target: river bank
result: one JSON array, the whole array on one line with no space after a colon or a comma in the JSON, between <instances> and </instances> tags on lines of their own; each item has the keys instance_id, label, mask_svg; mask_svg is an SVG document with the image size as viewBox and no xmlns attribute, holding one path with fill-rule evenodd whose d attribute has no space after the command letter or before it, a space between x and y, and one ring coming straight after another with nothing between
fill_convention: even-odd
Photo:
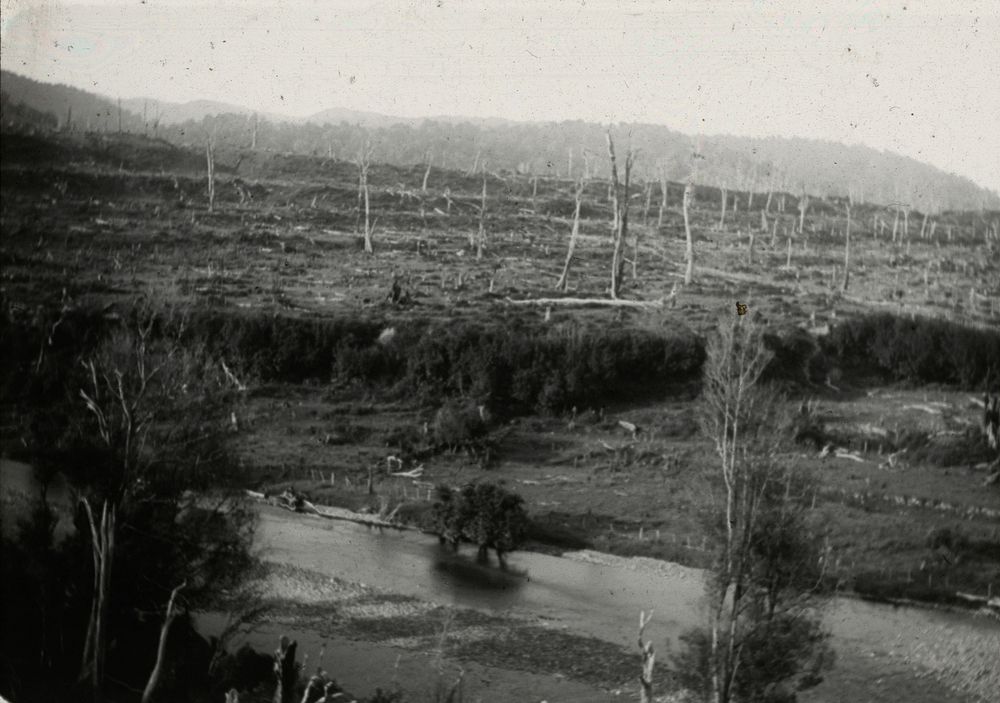
<instances>
[{"instance_id":1,"label":"river bank","mask_svg":"<svg viewBox=\"0 0 1000 703\"><path fill-rule=\"evenodd\" d=\"M309 595L311 586L282 587L281 624L291 632L315 631L396 648L402 653L423 650L435 643L444 619L450 615L467 641L457 641L448 655L460 660L540 675L559 675L609 693L636 676L638 653L634 650L635 622L639 609L657 608L649 635L658 649L657 680L669 688L666 662L676 633L699 620L700 580L667 578L650 573L641 560L622 570L621 564L595 564L601 557L591 554L581 561L534 554L512 554L511 573L483 572L461 555L452 561L445 552L438 558L436 541L417 534L373 531L345 522L329 522L263 506L259 537L267 560L305 570L292 572L306 581L334 577L356 583L368 596L358 599L368 610L326 610L322 602L335 596ZM837 598L826 614L838 660L821 685L800 695L802 701L817 703L851 700L885 703L902 700L926 703L945 701L989 701L1000 681L993 663L1000 648L1000 628L995 621L956 614L881 606ZM604 674L585 673L592 668Z\"/></svg>"}]
</instances>

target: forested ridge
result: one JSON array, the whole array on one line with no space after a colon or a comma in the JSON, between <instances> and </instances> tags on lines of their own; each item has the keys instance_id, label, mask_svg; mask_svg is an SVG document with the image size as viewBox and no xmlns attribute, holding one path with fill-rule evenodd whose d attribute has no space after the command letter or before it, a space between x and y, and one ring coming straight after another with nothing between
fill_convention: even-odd
<instances>
[{"instance_id":1,"label":"forested ridge","mask_svg":"<svg viewBox=\"0 0 1000 703\"><path fill-rule=\"evenodd\" d=\"M4 126L140 133L183 145L198 145L212 138L218 146L317 155L352 161L368 141L372 144L374 161L405 165L429 162L440 168L517 172L559 177L606 177L608 168L603 124L580 121L533 123L443 117L417 120L346 110L327 110L303 119L257 114L246 108L206 101L175 105L137 99L120 102L68 86L44 84L4 70L2 77ZM799 138L685 135L658 124L621 124L615 129L641 153L635 167L636 176L644 180L684 180L736 190L804 192L825 197L851 195L857 200L883 204L901 203L925 211L1000 208L1000 195L961 177L907 157L862 146Z\"/></svg>"}]
</instances>

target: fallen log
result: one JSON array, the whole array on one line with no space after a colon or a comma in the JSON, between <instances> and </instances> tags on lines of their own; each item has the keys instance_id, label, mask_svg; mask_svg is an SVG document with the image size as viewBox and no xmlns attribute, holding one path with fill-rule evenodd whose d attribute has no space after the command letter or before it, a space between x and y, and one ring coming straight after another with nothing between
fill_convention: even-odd
<instances>
[{"instance_id":1,"label":"fallen log","mask_svg":"<svg viewBox=\"0 0 1000 703\"><path fill-rule=\"evenodd\" d=\"M626 307L638 309L662 309L669 298L663 298L653 301L643 301L605 298L543 298L516 300L507 297L507 303L514 305L526 305L549 306L559 305L584 307L591 306Z\"/></svg>"}]
</instances>

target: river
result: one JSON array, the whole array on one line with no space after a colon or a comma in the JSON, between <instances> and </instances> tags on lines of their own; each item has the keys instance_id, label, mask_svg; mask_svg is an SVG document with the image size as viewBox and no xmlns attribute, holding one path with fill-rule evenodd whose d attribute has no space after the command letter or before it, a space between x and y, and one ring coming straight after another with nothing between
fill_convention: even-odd
<instances>
[{"instance_id":1,"label":"river","mask_svg":"<svg viewBox=\"0 0 1000 703\"><path fill-rule=\"evenodd\" d=\"M255 544L262 558L437 603L523 617L545 619L555 626L633 648L639 611L656 610L646 634L655 641L674 641L678 634L704 620L702 571L660 561L611 559L608 564L530 552L511 553L506 568L475 563L473 549L454 554L432 537L414 531L380 530L349 522L297 514L262 505ZM921 675L929 671L955 688L981 691L1000 689L993 686L1000 657L1000 622L993 618L964 612L876 604L839 596L826 604L823 616L845 670L868 692L865 678L884 677L897 688L903 676L918 688ZM4 527L12 525L12 493L31 494L30 467L0 459L0 477L4 486ZM61 490L50 491L50 500L69 503ZM896 700L890 695L869 700Z\"/></svg>"},{"instance_id":2,"label":"river","mask_svg":"<svg viewBox=\"0 0 1000 703\"><path fill-rule=\"evenodd\" d=\"M668 564L660 572L593 563L532 552L516 552L508 556L507 570L475 563L473 548L455 555L431 536L412 531L380 530L348 522L302 516L272 508L263 508L256 538L263 558L370 585L386 591L411 595L438 603L487 611L545 618L575 631L631 647L634 643L635 623L640 610L655 609L654 620L648 631L651 636L673 639L683 630L704 621L702 571ZM823 615L837 646L890 647L901 639L915 639L943 626L996 634L1000 643L1000 621L962 612L884 605L839 596L827 605Z\"/></svg>"}]
</instances>

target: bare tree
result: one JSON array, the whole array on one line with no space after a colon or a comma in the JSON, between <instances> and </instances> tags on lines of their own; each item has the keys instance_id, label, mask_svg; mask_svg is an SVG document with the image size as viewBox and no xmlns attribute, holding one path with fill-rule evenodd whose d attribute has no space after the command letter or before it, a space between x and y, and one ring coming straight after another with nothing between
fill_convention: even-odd
<instances>
[{"instance_id":1,"label":"bare tree","mask_svg":"<svg viewBox=\"0 0 1000 703\"><path fill-rule=\"evenodd\" d=\"M640 691L640 703L653 703L653 672L655 664L655 653L652 642L643 639L645 629L653 617L653 610L647 616L644 612L640 612L638 635L638 644L641 656Z\"/></svg>"},{"instance_id":2,"label":"bare tree","mask_svg":"<svg viewBox=\"0 0 1000 703\"><path fill-rule=\"evenodd\" d=\"M658 229L662 228L664 211L666 210L668 203L668 183L665 170L662 170L660 174L661 201L659 207L657 226Z\"/></svg>"},{"instance_id":3,"label":"bare tree","mask_svg":"<svg viewBox=\"0 0 1000 703\"><path fill-rule=\"evenodd\" d=\"M89 681L94 701L98 703L102 701L108 636L108 616L110 581L114 556L115 538L117 527L117 509L115 503L105 499L102 505L101 518L98 524L88 501L85 497L82 501L91 531L94 569L94 589L81 663L80 681Z\"/></svg>"},{"instance_id":4,"label":"bare tree","mask_svg":"<svg viewBox=\"0 0 1000 703\"><path fill-rule=\"evenodd\" d=\"M643 226L648 226L648 216L651 205L652 191L652 182L647 182L645 189L645 202L643 212Z\"/></svg>"},{"instance_id":5,"label":"bare tree","mask_svg":"<svg viewBox=\"0 0 1000 703\"><path fill-rule=\"evenodd\" d=\"M720 205L720 219L717 228L721 232L724 228L728 197L728 190L724 183L720 181L721 204Z\"/></svg>"},{"instance_id":6,"label":"bare tree","mask_svg":"<svg viewBox=\"0 0 1000 703\"><path fill-rule=\"evenodd\" d=\"M158 701L166 701L170 699L162 693L163 679L166 666L166 654L169 632L178 614L176 603L177 596L187 585L186 580L172 590L166 609L159 639L155 664L142 694L141 703L154 703Z\"/></svg>"},{"instance_id":7,"label":"bare tree","mask_svg":"<svg viewBox=\"0 0 1000 703\"><path fill-rule=\"evenodd\" d=\"M708 680L703 682L715 703L756 699L772 686L794 675L807 661L822 664L824 635L808 607L822 576L815 542L803 525L804 484L800 475L778 462L777 457L786 426L778 397L760 381L772 356L763 343L763 328L750 316L738 316L722 323L707 344L700 419L703 430L713 444L719 461L709 480L720 485L721 496L713 511L718 553L709 588L710 616L700 655L707 657ZM774 637L779 631L788 637L782 642Z\"/></svg>"},{"instance_id":8,"label":"bare tree","mask_svg":"<svg viewBox=\"0 0 1000 703\"><path fill-rule=\"evenodd\" d=\"M476 246L476 256L477 260L481 259L485 245L486 235L485 219L486 213L487 191L487 176L486 165L484 161L483 168L482 190L479 217L479 225Z\"/></svg>"},{"instance_id":9,"label":"bare tree","mask_svg":"<svg viewBox=\"0 0 1000 703\"><path fill-rule=\"evenodd\" d=\"M274 653L275 692L272 703L294 703L300 668L296 662L297 642L283 635L280 639L278 648Z\"/></svg>"},{"instance_id":10,"label":"bare tree","mask_svg":"<svg viewBox=\"0 0 1000 703\"><path fill-rule=\"evenodd\" d=\"M686 239L686 267L684 279L685 285L690 285L693 279L694 265L695 259L693 237L689 217L689 211L694 195L694 186L689 180L685 186L683 195L682 208Z\"/></svg>"},{"instance_id":11,"label":"bare tree","mask_svg":"<svg viewBox=\"0 0 1000 703\"><path fill-rule=\"evenodd\" d=\"M206 149L207 171L208 212L213 212L215 200L215 181L214 158L214 137L210 136L207 142Z\"/></svg>"},{"instance_id":12,"label":"bare tree","mask_svg":"<svg viewBox=\"0 0 1000 703\"><path fill-rule=\"evenodd\" d=\"M799 233L804 234L804 222L807 210L810 203L810 199L807 193L803 190L798 202L799 218Z\"/></svg>"},{"instance_id":13,"label":"bare tree","mask_svg":"<svg viewBox=\"0 0 1000 703\"><path fill-rule=\"evenodd\" d=\"M844 274L841 291L846 293L849 287L850 273L850 244L851 238L852 214L853 196L849 193L847 202L845 206L847 219L846 223L845 238L844 261Z\"/></svg>"},{"instance_id":14,"label":"bare tree","mask_svg":"<svg viewBox=\"0 0 1000 703\"><path fill-rule=\"evenodd\" d=\"M561 275L556 284L556 290L566 291L568 288L568 276L578 237L580 216L585 180L582 178L577 181L575 192L575 204L572 228L568 245L566 257Z\"/></svg>"},{"instance_id":15,"label":"bare tree","mask_svg":"<svg viewBox=\"0 0 1000 703\"><path fill-rule=\"evenodd\" d=\"M166 519L187 557L184 572L198 579L196 590L204 595L208 578L220 578L213 569L231 567L237 542L217 543L216 538L203 534L204 543L192 544L188 532L204 519L240 520L238 507L225 497L199 515L180 519L188 500L183 489L198 487L211 476L222 488L227 464L226 453L221 447L219 418L227 414L223 377L205 356L179 345L184 323L139 310L135 324L113 332L82 364L87 379L78 392L93 427L84 427L97 441L101 471L88 483L81 501L89 528L94 569L94 585L81 662L80 679L88 682L96 701L103 697L106 655L110 640L109 612L113 602L113 576L120 553L136 556L135 535L124 530L135 516L148 513L150 504ZM99 501L100 515L91 506Z\"/></svg>"},{"instance_id":16,"label":"bare tree","mask_svg":"<svg viewBox=\"0 0 1000 703\"><path fill-rule=\"evenodd\" d=\"M426 169L423 177L421 189L423 193L427 193L428 187L428 181L431 171L433 158L432 154L428 151L425 158L426 164Z\"/></svg>"},{"instance_id":17,"label":"bare tree","mask_svg":"<svg viewBox=\"0 0 1000 703\"><path fill-rule=\"evenodd\" d=\"M359 171L359 197L363 202L364 221L363 225L364 247L365 253L373 254L373 247L372 238L374 226L370 217L370 198L368 177L373 149L372 142L366 141L356 160Z\"/></svg>"},{"instance_id":18,"label":"bare tree","mask_svg":"<svg viewBox=\"0 0 1000 703\"><path fill-rule=\"evenodd\" d=\"M611 168L615 225L614 233L610 295L612 299L618 299L624 272L624 259L623 250L628 228L629 193L631 173L635 155L630 146L626 151L624 167L624 181L619 181L619 176L613 139L609 128L606 132L606 137Z\"/></svg>"}]
</instances>

